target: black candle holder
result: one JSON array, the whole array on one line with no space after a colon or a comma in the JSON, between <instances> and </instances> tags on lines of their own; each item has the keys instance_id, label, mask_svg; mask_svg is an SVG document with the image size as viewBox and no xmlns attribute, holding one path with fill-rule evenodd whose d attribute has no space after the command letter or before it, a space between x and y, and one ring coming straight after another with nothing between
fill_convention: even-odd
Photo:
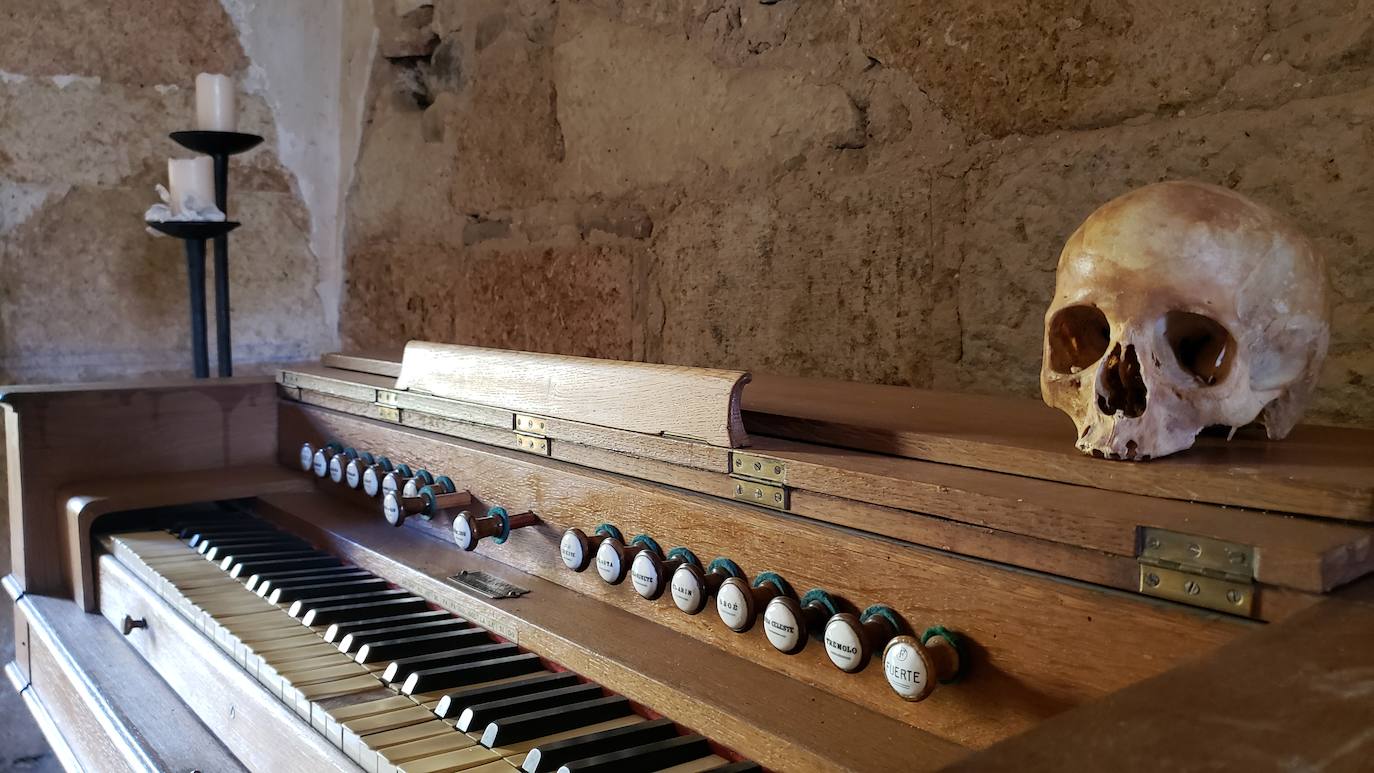
<instances>
[{"instance_id":1,"label":"black candle holder","mask_svg":"<svg viewBox=\"0 0 1374 773\"><path fill-rule=\"evenodd\" d=\"M198 249L200 257L196 262L200 271L199 291L193 276L191 289L193 353L198 341L201 354L194 362L197 377L208 377L208 363L203 363L205 356L204 283L204 242L207 237L214 239L217 351L217 372L220 377L232 376L232 362L227 233L240 224L233 222L181 222L167 221L162 223L148 223L155 229L185 239L189 269L193 249ZM191 151L211 156L214 166L216 206L227 216L228 157L253 149L264 140L261 136L237 132L193 130L172 132L170 136L176 142ZM180 236L162 226L221 226L218 231L199 238L198 247L196 237ZM197 334L195 306L198 291L200 299L200 328Z\"/></svg>"},{"instance_id":2,"label":"black candle holder","mask_svg":"<svg viewBox=\"0 0 1374 773\"><path fill-rule=\"evenodd\" d=\"M193 370L195 378L207 378L209 374L207 335L205 278L205 247L207 239L220 239L239 226L239 222L227 221L148 221L147 225L158 231L184 241L188 272ZM218 314L217 327L220 349L220 376L228 376L226 357L228 341L228 314ZM221 280L217 275L217 286ZM219 325L220 319L225 324Z\"/></svg>"}]
</instances>

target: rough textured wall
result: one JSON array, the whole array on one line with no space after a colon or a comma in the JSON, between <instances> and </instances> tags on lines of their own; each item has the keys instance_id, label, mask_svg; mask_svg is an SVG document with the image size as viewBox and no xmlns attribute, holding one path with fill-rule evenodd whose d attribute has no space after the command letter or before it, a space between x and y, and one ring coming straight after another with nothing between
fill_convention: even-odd
<instances>
[{"instance_id":1,"label":"rough textured wall","mask_svg":"<svg viewBox=\"0 0 1374 773\"><path fill-rule=\"evenodd\" d=\"M91 3L78 0L5 0L0 5L0 384L187 373L190 360L185 259L180 242L147 234L140 220L166 175L166 157L190 155L166 137L174 129L194 128L194 76L201 71L232 73L239 81L240 129L267 136L264 146L231 162L230 213L245 224L230 240L235 359L240 373L263 369L270 363L313 357L334 344L342 260L337 249L339 174L338 112L341 106L339 7L335 0L298 0L288 5L214 0L149 0L138 3ZM0 688L0 770L55 768L13 690ZM10 661L13 646L8 603L0 603L0 662ZM0 575L10 566L5 491L0 484ZM291 61L259 61L255 55L289 50Z\"/></svg>"},{"instance_id":2,"label":"rough textured wall","mask_svg":"<svg viewBox=\"0 0 1374 773\"><path fill-rule=\"evenodd\" d=\"M1233 187L1297 218L1325 252L1333 277L1335 333L1313 419L1374 426L1374 405L1364 399L1374 370L1374 3L1364 0L1188 3L1153 0L918 2L695 0L553 2L549 0L378 0L375 15L382 34L361 155L349 200L344 341L355 346L393 345L408 337L993 392L1036 395L1042 319L1061 242L1095 206L1131 188L1164 178L1194 178Z\"/></svg>"}]
</instances>

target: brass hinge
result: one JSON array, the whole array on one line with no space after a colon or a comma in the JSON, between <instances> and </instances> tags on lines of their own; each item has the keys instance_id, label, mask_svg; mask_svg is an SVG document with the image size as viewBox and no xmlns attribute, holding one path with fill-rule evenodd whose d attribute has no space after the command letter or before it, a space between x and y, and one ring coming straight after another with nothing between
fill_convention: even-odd
<instances>
[{"instance_id":1,"label":"brass hinge","mask_svg":"<svg viewBox=\"0 0 1374 773\"><path fill-rule=\"evenodd\" d=\"M402 423L402 409L384 404L379 402L377 405L377 413L379 418L386 421L394 423Z\"/></svg>"},{"instance_id":2,"label":"brass hinge","mask_svg":"<svg viewBox=\"0 0 1374 773\"><path fill-rule=\"evenodd\" d=\"M399 407L398 394L395 390L378 389L376 402L380 405L391 407Z\"/></svg>"},{"instance_id":3,"label":"brass hinge","mask_svg":"<svg viewBox=\"0 0 1374 773\"><path fill-rule=\"evenodd\" d=\"M545 418L521 414L514 414L513 421L517 448L527 452L546 456L551 455L551 440L546 436L547 422Z\"/></svg>"},{"instance_id":4,"label":"brass hinge","mask_svg":"<svg viewBox=\"0 0 1374 773\"><path fill-rule=\"evenodd\" d=\"M732 451L730 455L730 477L732 481L734 499L782 510L788 510L790 506L790 491L786 485L787 473L786 462L754 454Z\"/></svg>"},{"instance_id":5,"label":"brass hinge","mask_svg":"<svg viewBox=\"0 0 1374 773\"><path fill-rule=\"evenodd\" d=\"M1254 581L1255 549L1250 546L1151 527L1139 527L1137 558L1139 566L1139 591L1147 595L1232 614L1253 616L1256 589Z\"/></svg>"}]
</instances>

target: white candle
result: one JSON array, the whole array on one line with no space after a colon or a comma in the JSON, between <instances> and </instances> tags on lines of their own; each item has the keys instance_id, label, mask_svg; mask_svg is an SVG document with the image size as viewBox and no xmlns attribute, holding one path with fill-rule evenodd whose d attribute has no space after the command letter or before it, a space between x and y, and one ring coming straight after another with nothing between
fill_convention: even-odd
<instances>
[{"instance_id":1,"label":"white candle","mask_svg":"<svg viewBox=\"0 0 1374 773\"><path fill-rule=\"evenodd\" d=\"M174 214L179 216L185 214L183 205L188 196L193 197L196 208L204 208L214 204L214 177L213 160L208 156L199 156L191 159L169 159L168 165L169 181L169 189L172 200L172 209Z\"/></svg>"},{"instance_id":2,"label":"white candle","mask_svg":"<svg viewBox=\"0 0 1374 773\"><path fill-rule=\"evenodd\" d=\"M233 80L226 75L202 73L196 77L196 94L197 128L201 130L214 131L236 131L235 97Z\"/></svg>"}]
</instances>

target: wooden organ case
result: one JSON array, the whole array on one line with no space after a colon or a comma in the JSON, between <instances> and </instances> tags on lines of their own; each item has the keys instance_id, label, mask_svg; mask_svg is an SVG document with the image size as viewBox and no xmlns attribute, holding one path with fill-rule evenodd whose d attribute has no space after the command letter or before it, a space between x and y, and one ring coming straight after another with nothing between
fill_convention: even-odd
<instances>
[{"instance_id":1,"label":"wooden organ case","mask_svg":"<svg viewBox=\"0 0 1374 773\"><path fill-rule=\"evenodd\" d=\"M4 393L10 498L17 655L6 671L68 768L92 770L752 770L1113 769L1367 769L1368 722L1374 714L1374 581L1361 579L1373 567L1374 433L1304 426L1280 444L1249 435L1204 437L1191 452L1143 464L1083 458L1073 449L1066 420L1037 402L411 342L402 358L338 355L264 379L14 388Z\"/></svg>"}]
</instances>

